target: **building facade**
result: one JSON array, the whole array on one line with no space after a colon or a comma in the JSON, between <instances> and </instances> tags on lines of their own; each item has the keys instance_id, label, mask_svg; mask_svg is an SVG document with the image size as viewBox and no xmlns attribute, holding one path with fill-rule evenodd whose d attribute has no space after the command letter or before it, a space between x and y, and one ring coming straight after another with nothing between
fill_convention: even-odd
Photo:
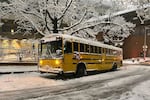
<instances>
[{"instance_id":1,"label":"building facade","mask_svg":"<svg viewBox=\"0 0 150 100\"><path fill-rule=\"evenodd\" d=\"M145 41L146 46L147 44L146 56L149 57L150 57L150 33L149 29L150 31L149 25L146 25L142 26L144 25L140 25L136 27L135 30L134 34L132 34L127 38L125 39L123 47L124 54L124 58L130 58L143 57L144 49L143 51L144 41ZM147 29L144 28L146 27Z\"/></svg>"},{"instance_id":2,"label":"building facade","mask_svg":"<svg viewBox=\"0 0 150 100\"><path fill-rule=\"evenodd\" d=\"M4 62L11 61L9 62L18 61L37 61L38 55L38 43L39 39L38 41L36 34L31 33L26 35L22 33L14 33L17 27L17 26L12 19L1 19L1 23L3 23L1 27L0 28L0 62Z\"/></svg>"}]
</instances>

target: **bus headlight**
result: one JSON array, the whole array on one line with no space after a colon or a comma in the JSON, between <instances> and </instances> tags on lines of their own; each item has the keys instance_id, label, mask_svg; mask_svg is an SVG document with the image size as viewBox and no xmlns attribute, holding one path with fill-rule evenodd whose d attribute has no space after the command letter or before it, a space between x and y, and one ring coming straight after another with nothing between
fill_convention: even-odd
<instances>
[{"instance_id":1,"label":"bus headlight","mask_svg":"<svg viewBox=\"0 0 150 100\"><path fill-rule=\"evenodd\" d=\"M39 63L41 66L43 63L43 61L41 59Z\"/></svg>"},{"instance_id":2,"label":"bus headlight","mask_svg":"<svg viewBox=\"0 0 150 100\"><path fill-rule=\"evenodd\" d=\"M59 60L55 60L55 64L58 65L60 64L60 61Z\"/></svg>"}]
</instances>

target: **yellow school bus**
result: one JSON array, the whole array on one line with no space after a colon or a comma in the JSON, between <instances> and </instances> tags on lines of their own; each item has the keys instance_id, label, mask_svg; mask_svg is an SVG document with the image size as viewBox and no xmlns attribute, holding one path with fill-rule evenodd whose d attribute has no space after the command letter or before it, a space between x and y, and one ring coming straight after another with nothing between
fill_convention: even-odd
<instances>
[{"instance_id":1,"label":"yellow school bus","mask_svg":"<svg viewBox=\"0 0 150 100\"><path fill-rule=\"evenodd\" d=\"M39 60L38 67L40 72L54 73L58 74L69 73L73 73L79 76L83 76L87 74L88 71L93 71L112 70L117 70L117 68L122 66L122 58L123 60L122 53L122 49L111 45L104 44L100 42L77 37L64 34L52 34L50 35L45 37L41 39L41 41L39 45Z\"/></svg>"}]
</instances>

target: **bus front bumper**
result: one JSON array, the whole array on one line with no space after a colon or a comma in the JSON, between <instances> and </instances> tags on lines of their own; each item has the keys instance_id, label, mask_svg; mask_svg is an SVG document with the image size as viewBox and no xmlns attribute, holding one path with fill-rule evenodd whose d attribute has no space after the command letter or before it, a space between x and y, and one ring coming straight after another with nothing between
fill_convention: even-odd
<instances>
[{"instance_id":1,"label":"bus front bumper","mask_svg":"<svg viewBox=\"0 0 150 100\"><path fill-rule=\"evenodd\" d=\"M47 66L45 67L40 67L38 68L40 72L51 73L60 74L64 71L60 68L54 68Z\"/></svg>"}]
</instances>

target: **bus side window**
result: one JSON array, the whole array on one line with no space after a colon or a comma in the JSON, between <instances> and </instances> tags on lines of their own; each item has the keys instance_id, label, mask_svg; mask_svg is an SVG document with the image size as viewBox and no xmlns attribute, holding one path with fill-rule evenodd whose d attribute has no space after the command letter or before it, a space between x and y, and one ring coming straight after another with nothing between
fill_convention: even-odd
<instances>
[{"instance_id":1,"label":"bus side window","mask_svg":"<svg viewBox=\"0 0 150 100\"><path fill-rule=\"evenodd\" d=\"M95 46L93 46L93 53L97 53L95 51Z\"/></svg>"},{"instance_id":2,"label":"bus side window","mask_svg":"<svg viewBox=\"0 0 150 100\"><path fill-rule=\"evenodd\" d=\"M102 52L104 55L105 51L105 48L102 48Z\"/></svg>"},{"instance_id":3,"label":"bus side window","mask_svg":"<svg viewBox=\"0 0 150 100\"><path fill-rule=\"evenodd\" d=\"M67 53L72 53L72 43L70 42L66 42L65 46L64 49L65 47L64 52Z\"/></svg>"},{"instance_id":4,"label":"bus side window","mask_svg":"<svg viewBox=\"0 0 150 100\"><path fill-rule=\"evenodd\" d=\"M117 57L120 53L119 50L118 52L117 50Z\"/></svg>"},{"instance_id":5,"label":"bus side window","mask_svg":"<svg viewBox=\"0 0 150 100\"><path fill-rule=\"evenodd\" d=\"M117 55L117 51L115 50L113 50L113 55Z\"/></svg>"},{"instance_id":6,"label":"bus side window","mask_svg":"<svg viewBox=\"0 0 150 100\"><path fill-rule=\"evenodd\" d=\"M89 49L89 45L86 44L85 46L86 50L85 52L89 52L90 48Z\"/></svg>"},{"instance_id":7,"label":"bus side window","mask_svg":"<svg viewBox=\"0 0 150 100\"><path fill-rule=\"evenodd\" d=\"M98 47L95 46L95 53L98 53Z\"/></svg>"},{"instance_id":8,"label":"bus side window","mask_svg":"<svg viewBox=\"0 0 150 100\"><path fill-rule=\"evenodd\" d=\"M78 43L74 42L73 45L74 51L78 51Z\"/></svg>"},{"instance_id":9,"label":"bus side window","mask_svg":"<svg viewBox=\"0 0 150 100\"><path fill-rule=\"evenodd\" d=\"M111 48L110 53L112 56L113 54L113 50Z\"/></svg>"},{"instance_id":10,"label":"bus side window","mask_svg":"<svg viewBox=\"0 0 150 100\"><path fill-rule=\"evenodd\" d=\"M103 48L99 47L99 52L97 53L101 54L102 53L102 49Z\"/></svg>"},{"instance_id":11,"label":"bus side window","mask_svg":"<svg viewBox=\"0 0 150 100\"><path fill-rule=\"evenodd\" d=\"M84 44L80 44L80 52L84 52Z\"/></svg>"},{"instance_id":12,"label":"bus side window","mask_svg":"<svg viewBox=\"0 0 150 100\"><path fill-rule=\"evenodd\" d=\"M109 56L110 52L109 49L106 49L106 54L108 54Z\"/></svg>"},{"instance_id":13,"label":"bus side window","mask_svg":"<svg viewBox=\"0 0 150 100\"><path fill-rule=\"evenodd\" d=\"M99 55L99 47L97 47L97 52Z\"/></svg>"},{"instance_id":14,"label":"bus side window","mask_svg":"<svg viewBox=\"0 0 150 100\"><path fill-rule=\"evenodd\" d=\"M90 46L90 53L94 53L94 46Z\"/></svg>"}]
</instances>

